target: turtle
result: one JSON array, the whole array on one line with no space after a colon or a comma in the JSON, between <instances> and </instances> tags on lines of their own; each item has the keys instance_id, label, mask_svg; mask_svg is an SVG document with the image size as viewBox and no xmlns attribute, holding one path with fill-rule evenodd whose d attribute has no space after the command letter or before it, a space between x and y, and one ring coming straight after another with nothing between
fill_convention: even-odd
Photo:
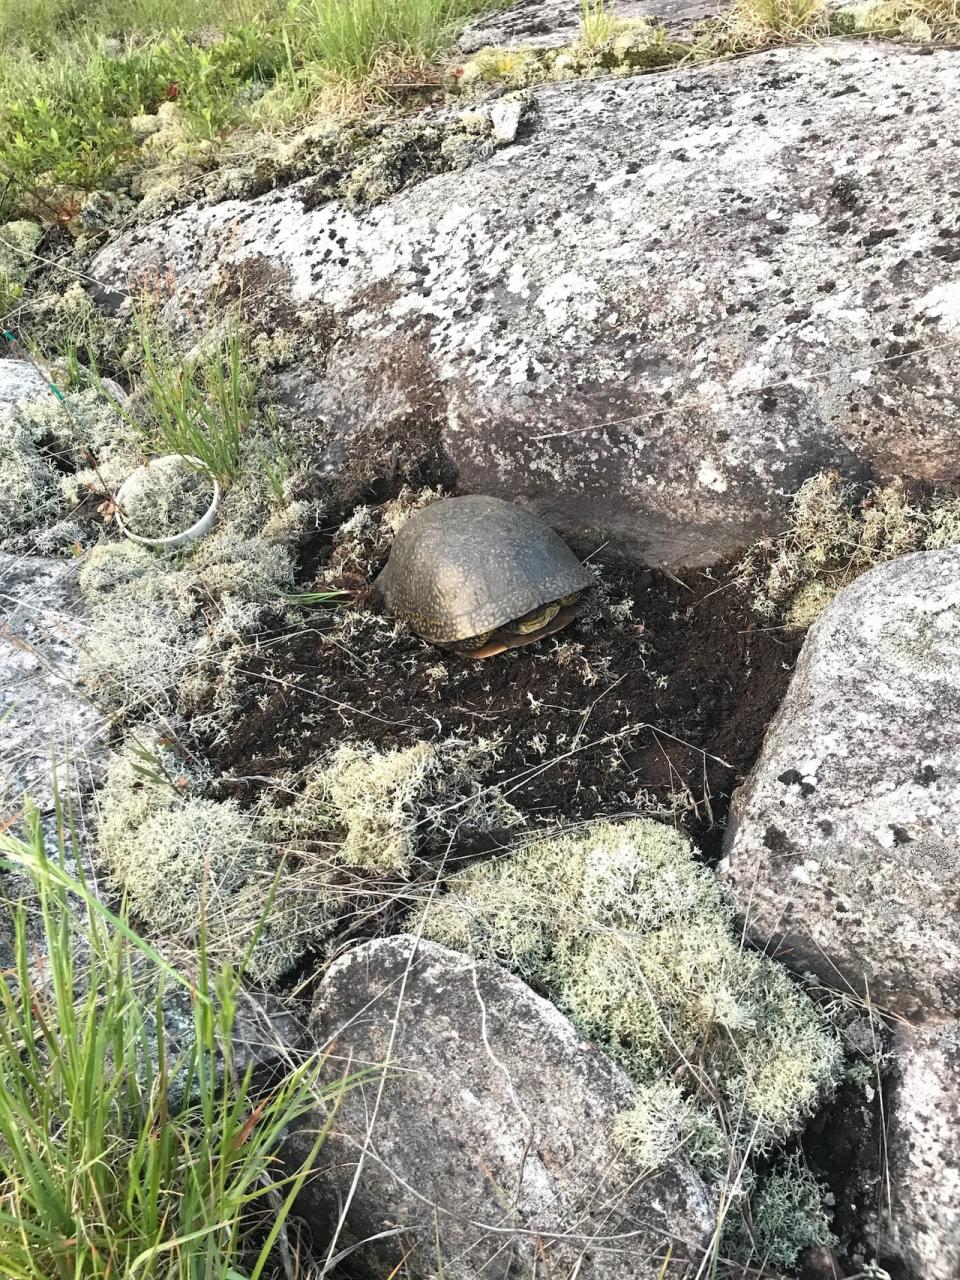
<instances>
[{"instance_id":1,"label":"turtle","mask_svg":"<svg viewBox=\"0 0 960 1280\"><path fill-rule=\"evenodd\" d=\"M442 499L424 508L401 526L385 566L374 584L388 612L408 625L428 642L478 659L533 642L566 626L576 614L580 595L595 579L554 531L533 514L508 501L480 494Z\"/></svg>"}]
</instances>

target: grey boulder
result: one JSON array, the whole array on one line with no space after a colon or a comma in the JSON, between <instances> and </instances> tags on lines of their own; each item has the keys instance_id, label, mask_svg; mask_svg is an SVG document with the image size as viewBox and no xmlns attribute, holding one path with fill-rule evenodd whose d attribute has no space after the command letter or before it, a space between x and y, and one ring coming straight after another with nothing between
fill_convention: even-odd
<instances>
[{"instance_id":1,"label":"grey boulder","mask_svg":"<svg viewBox=\"0 0 960 1280\"><path fill-rule=\"evenodd\" d=\"M20 402L41 400L51 394L49 386L38 371L29 362L16 359L0 359L0 412Z\"/></svg>"},{"instance_id":2,"label":"grey boulder","mask_svg":"<svg viewBox=\"0 0 960 1280\"><path fill-rule=\"evenodd\" d=\"M509 1280L539 1274L583 1276L584 1280L637 1280L684 1273L685 1259L701 1256L717 1217L702 1182L681 1155L656 1173L643 1174L623 1159L611 1137L613 1120L632 1101L632 1086L617 1066L581 1038L558 1010L500 967L407 936L364 943L334 962L321 986L310 1025L332 1078L363 1070L367 1079L346 1090L318 1162L317 1175L306 1184L298 1210L311 1225L316 1239L329 1239L343 1205L349 1205L337 1250L365 1240L350 1261L360 1274L381 1279L405 1258L412 1274L472 1280L493 1275ZM322 1115L287 1140L287 1159L303 1160ZM361 1171L351 1199L350 1193L358 1163Z\"/></svg>"},{"instance_id":3,"label":"grey boulder","mask_svg":"<svg viewBox=\"0 0 960 1280\"><path fill-rule=\"evenodd\" d=\"M823 981L907 1018L936 1020L960 1015L960 619L960 547L911 555L874 568L839 594L809 632L782 707L769 728L757 766L734 798L722 867L753 937L763 945L776 945L789 965L817 973Z\"/></svg>"},{"instance_id":4,"label":"grey boulder","mask_svg":"<svg viewBox=\"0 0 960 1280\"><path fill-rule=\"evenodd\" d=\"M951 51L827 42L651 76L577 81L538 87L514 142L456 172L434 176L369 209L311 203L311 179L254 198L198 206L128 231L98 254L91 267L106 300L148 278L176 278L179 290L166 309L170 323L245 277L270 280L275 304L315 302L329 306L337 339L325 362L293 368L301 414L322 427L330 468L382 453L428 425L463 489L521 501L583 548L601 541L642 560L676 566L714 562L785 521L789 496L811 474L832 466L854 479L899 475L946 483L960 476L960 378L953 345L960 330L960 244L947 207L960 182L960 62Z\"/></svg>"},{"instance_id":5,"label":"grey boulder","mask_svg":"<svg viewBox=\"0 0 960 1280\"><path fill-rule=\"evenodd\" d=\"M883 1207L878 1222L878 1251L881 1263L901 1280L955 1280L960 1272L960 1030L956 1023L922 1030L901 1027L894 1039L889 1093L886 1104L886 1170Z\"/></svg>"},{"instance_id":6,"label":"grey boulder","mask_svg":"<svg viewBox=\"0 0 960 1280\"><path fill-rule=\"evenodd\" d=\"M75 801L99 782L105 768L107 723L75 685L76 668L86 624L76 584L77 568L75 562L42 557L0 555L0 825L19 811L26 793L42 812L54 809L55 780L61 799Z\"/></svg>"}]
</instances>

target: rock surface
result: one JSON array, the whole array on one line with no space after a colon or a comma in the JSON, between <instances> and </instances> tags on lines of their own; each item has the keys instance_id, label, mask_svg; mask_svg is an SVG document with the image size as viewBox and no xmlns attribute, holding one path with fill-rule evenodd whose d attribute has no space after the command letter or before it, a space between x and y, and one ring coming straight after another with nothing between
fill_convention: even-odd
<instances>
[{"instance_id":1,"label":"rock surface","mask_svg":"<svg viewBox=\"0 0 960 1280\"><path fill-rule=\"evenodd\" d=\"M654 1175L642 1176L618 1154L610 1136L614 1117L632 1101L633 1088L618 1067L582 1039L558 1010L496 964L475 961L437 945L403 937L367 942L336 961L325 977L311 1023L316 1042L331 1051L327 1066L332 1078L390 1059L390 1070L339 1247L396 1227L400 1233L369 1241L350 1261L372 1277L383 1277L406 1256L412 1272L462 1280L495 1275L513 1280L539 1272L613 1280L680 1274L685 1254L699 1256L716 1219L702 1182L681 1157ZM350 1188L368 1122L376 1107L379 1075L346 1091L320 1158L320 1176L307 1184L299 1210L326 1240ZM292 1138L287 1154L300 1159L313 1141L310 1130ZM667 1244L672 1244L676 1269L660 1270Z\"/></svg>"},{"instance_id":2,"label":"rock surface","mask_svg":"<svg viewBox=\"0 0 960 1280\"><path fill-rule=\"evenodd\" d=\"M505 9L496 9L465 29L458 41L458 48L468 55L485 46L510 47L521 45L550 48L573 44L580 34L583 5L582 0L521 0ZM696 23L719 14L725 7L720 0L621 0L607 8L618 21L645 18L663 25L675 36L689 35Z\"/></svg>"},{"instance_id":3,"label":"rock surface","mask_svg":"<svg viewBox=\"0 0 960 1280\"><path fill-rule=\"evenodd\" d=\"M960 1273L960 1153L956 1139L960 1128L960 1025L952 1024L919 1031L903 1027L894 1038L892 1087L887 1101L886 1139L888 1204L881 1216L878 1253L882 1264L900 1280L955 1280Z\"/></svg>"},{"instance_id":4,"label":"rock surface","mask_svg":"<svg viewBox=\"0 0 960 1280\"><path fill-rule=\"evenodd\" d=\"M783 705L769 729L757 765L734 799L723 867L753 936L762 944L778 943L788 964L816 972L826 982L909 1018L935 1020L960 1014L960 589L960 547L905 556L868 572L839 594L809 632Z\"/></svg>"},{"instance_id":5,"label":"rock surface","mask_svg":"<svg viewBox=\"0 0 960 1280\"><path fill-rule=\"evenodd\" d=\"M951 51L828 42L654 76L571 82L538 88L515 142L461 172L437 175L364 212L332 202L312 207L310 179L257 198L194 208L128 232L98 255L90 268L110 296L149 275L178 281L170 319L227 280L270 278L271 296L328 303L339 335L325 369L297 369L298 404L325 424L333 458L371 453L370 432L430 419L465 491L483 491L525 503L581 545L600 541L655 564L711 563L783 522L787 498L810 474L831 466L854 478L900 474L944 483L960 479L960 382L953 344L960 330L960 240L947 206L960 187L960 63Z\"/></svg>"},{"instance_id":6,"label":"rock surface","mask_svg":"<svg viewBox=\"0 0 960 1280\"><path fill-rule=\"evenodd\" d=\"M51 394L47 384L31 364L24 361L12 359L0 359L0 412L19 402L39 400Z\"/></svg>"},{"instance_id":7,"label":"rock surface","mask_svg":"<svg viewBox=\"0 0 960 1280\"><path fill-rule=\"evenodd\" d=\"M75 687L77 648L84 630L74 562L47 558L0 555L0 797L0 824L19 810L26 792L43 812L55 806L51 761L56 761L58 784L62 798L88 790L102 778L106 754L104 739L107 723Z\"/></svg>"}]
</instances>

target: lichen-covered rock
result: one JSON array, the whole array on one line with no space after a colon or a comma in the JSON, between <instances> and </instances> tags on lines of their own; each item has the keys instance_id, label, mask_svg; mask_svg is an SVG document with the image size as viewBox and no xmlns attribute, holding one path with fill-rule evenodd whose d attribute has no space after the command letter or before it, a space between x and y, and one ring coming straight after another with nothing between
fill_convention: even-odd
<instances>
[{"instance_id":1,"label":"lichen-covered rock","mask_svg":"<svg viewBox=\"0 0 960 1280\"><path fill-rule=\"evenodd\" d=\"M433 940L506 965L552 998L580 1031L620 1063L638 1086L637 1104L620 1126L624 1143L647 1168L682 1145L698 1169L721 1181L744 1153L768 1152L796 1133L834 1086L841 1056L839 1044L810 1001L779 965L744 947L722 885L695 857L688 839L662 823L639 819L618 823L603 820L533 840L504 857L470 865L450 878L447 893L427 904L412 925ZM694 1057L712 1086L703 1091L678 1068L686 1053Z\"/></svg>"},{"instance_id":2,"label":"lichen-covered rock","mask_svg":"<svg viewBox=\"0 0 960 1280\"><path fill-rule=\"evenodd\" d=\"M960 1273L960 1153L956 1137L960 1131L960 1026L949 1024L932 1029L898 1029L893 1045L890 1092L887 1100L885 1144L887 1163L883 1192L883 1207L879 1217L878 1252L881 1264L902 1280L954 1280Z\"/></svg>"},{"instance_id":3,"label":"lichen-covered rock","mask_svg":"<svg viewBox=\"0 0 960 1280\"><path fill-rule=\"evenodd\" d=\"M84 612L76 585L76 563L44 558L0 555L0 826L21 808L25 792L42 811L54 806L54 762L61 796L64 801L97 783L104 770L106 721L76 688L75 675L86 629Z\"/></svg>"},{"instance_id":4,"label":"lichen-covered rock","mask_svg":"<svg viewBox=\"0 0 960 1280\"><path fill-rule=\"evenodd\" d=\"M50 394L48 386L38 371L29 362L16 359L0 359L0 414L20 402L40 400Z\"/></svg>"},{"instance_id":5,"label":"lichen-covered rock","mask_svg":"<svg viewBox=\"0 0 960 1280\"><path fill-rule=\"evenodd\" d=\"M552 48L572 44L580 35L584 9L583 0L521 0L507 7L495 9L465 29L458 40L458 48L468 55L486 46L511 47L523 45L538 48ZM697 22L717 15L723 7L719 0L619 0L618 4L608 6L607 11L617 21L645 19L662 23L673 34L689 35Z\"/></svg>"},{"instance_id":6,"label":"lichen-covered rock","mask_svg":"<svg viewBox=\"0 0 960 1280\"><path fill-rule=\"evenodd\" d=\"M726 837L724 869L753 936L763 944L778 943L788 964L816 972L826 984L847 990L912 1019L951 1017L960 1013L960 918L955 910L960 883L960 546L906 556L869 571L844 590L810 630L780 712L770 727L757 766L734 798L732 820Z\"/></svg>"},{"instance_id":7,"label":"lichen-covered rock","mask_svg":"<svg viewBox=\"0 0 960 1280\"><path fill-rule=\"evenodd\" d=\"M644 1280L684 1274L686 1258L700 1258L716 1221L716 1210L698 1177L683 1157L676 1154L664 1168L644 1178L619 1151L612 1135L614 1119L634 1098L628 1077L580 1036L557 1009L498 966L406 937L371 941L342 956L326 973L310 1025L320 1049L330 1050L327 1072L332 1081L362 1065L368 1078L346 1090L318 1160L319 1176L306 1184L298 1208L322 1241L336 1224L371 1124L373 1129L340 1242L366 1241L350 1259L359 1274L380 1279L404 1262L417 1275L443 1275L444 1280L478 1280L491 1274L516 1280L534 1273L575 1274L595 1280ZM287 1155L297 1162L312 1148L318 1117L309 1117L288 1140ZM380 1107L377 1099L381 1064L388 1064Z\"/></svg>"},{"instance_id":8,"label":"lichen-covered rock","mask_svg":"<svg viewBox=\"0 0 960 1280\"><path fill-rule=\"evenodd\" d=\"M810 475L834 466L847 478L903 476L950 483L960 474L960 387L951 343L960 327L960 278L944 201L960 166L949 139L960 127L960 64L951 52L826 42L658 76L581 80L537 88L515 142L457 172L430 176L369 209L350 209L339 199L316 200L313 179L251 199L195 208L129 232L97 255L91 273L115 292L172 272L180 290L165 312L172 321L222 280L269 267L297 307L310 300L329 305L338 334L335 359L302 372L297 393L310 418L327 423L330 466L371 451L371 432L381 431L384 383L404 388L394 439L405 439L412 422L432 421L463 488L523 501L566 536L600 540L655 563L708 563L783 524L789 495Z\"/></svg>"}]
</instances>

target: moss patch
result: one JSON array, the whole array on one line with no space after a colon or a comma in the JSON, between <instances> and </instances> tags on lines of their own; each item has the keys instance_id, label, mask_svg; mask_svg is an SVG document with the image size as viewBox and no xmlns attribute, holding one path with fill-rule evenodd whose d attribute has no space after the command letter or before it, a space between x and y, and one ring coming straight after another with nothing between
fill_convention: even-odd
<instances>
[{"instance_id":1,"label":"moss patch","mask_svg":"<svg viewBox=\"0 0 960 1280\"><path fill-rule=\"evenodd\" d=\"M556 48L518 47L501 48L492 46L481 49L455 71L455 84L461 93L476 97L491 85L505 85L517 88L604 75L633 75L676 63L690 56L692 47L688 42L674 41L662 26L643 20L611 21L592 37L583 36L571 45Z\"/></svg>"},{"instance_id":2,"label":"moss patch","mask_svg":"<svg viewBox=\"0 0 960 1280\"><path fill-rule=\"evenodd\" d=\"M694 860L689 842L671 829L646 819L622 823L598 822L573 833L544 838L510 856L463 871L450 880L448 893L421 916L425 934L444 944L498 961L542 987L583 1033L606 1049L647 1090L671 1080L739 1151L768 1152L800 1128L838 1076L842 1056L839 1045L811 1003L775 962L743 948L720 882ZM641 1163L649 1165L662 1145L664 1098L647 1096L631 1124ZM701 1155L715 1153L697 1116ZM692 1126L680 1120L673 1127L679 1134Z\"/></svg>"},{"instance_id":3,"label":"moss patch","mask_svg":"<svg viewBox=\"0 0 960 1280\"><path fill-rule=\"evenodd\" d=\"M863 493L843 481L837 472L824 472L806 481L793 499L790 528L778 538L764 539L754 545L736 568L735 577L751 592L754 609L761 617L777 620L792 630L809 627L840 590L875 565L915 551L937 549L960 543L960 497L948 494L911 494L899 480Z\"/></svg>"},{"instance_id":4,"label":"moss patch","mask_svg":"<svg viewBox=\"0 0 960 1280\"><path fill-rule=\"evenodd\" d=\"M153 934L195 945L205 920L209 950L216 958L245 967L257 981L270 982L281 976L331 931L336 901L314 869L295 864L284 866L271 828L232 803L215 801L205 794L210 778L154 737L143 735L112 758L101 794L100 851L113 882ZM276 893L268 908L276 880Z\"/></svg>"},{"instance_id":5,"label":"moss patch","mask_svg":"<svg viewBox=\"0 0 960 1280\"><path fill-rule=\"evenodd\" d=\"M183 156L176 153L146 167L137 180L140 219L151 220L195 199L209 204L236 198L249 198L302 179L310 179L306 201L309 208L337 198L353 209L370 207L431 176L463 169L495 148L494 129L488 113L471 111L447 120L367 118L345 123L336 121L311 126L280 140L273 134L248 132L235 141L235 150L208 157L203 165L184 163Z\"/></svg>"},{"instance_id":6,"label":"moss patch","mask_svg":"<svg viewBox=\"0 0 960 1280\"><path fill-rule=\"evenodd\" d=\"M521 822L521 815L504 799L501 789L481 785L496 760L495 745L481 740L473 742L420 743L404 749L379 752L369 744L343 744L336 749L328 763L309 778L287 821L295 832L312 832L325 828L339 836L335 860L370 872L409 875L414 858L449 847L460 831L484 832L509 828Z\"/></svg>"}]
</instances>

